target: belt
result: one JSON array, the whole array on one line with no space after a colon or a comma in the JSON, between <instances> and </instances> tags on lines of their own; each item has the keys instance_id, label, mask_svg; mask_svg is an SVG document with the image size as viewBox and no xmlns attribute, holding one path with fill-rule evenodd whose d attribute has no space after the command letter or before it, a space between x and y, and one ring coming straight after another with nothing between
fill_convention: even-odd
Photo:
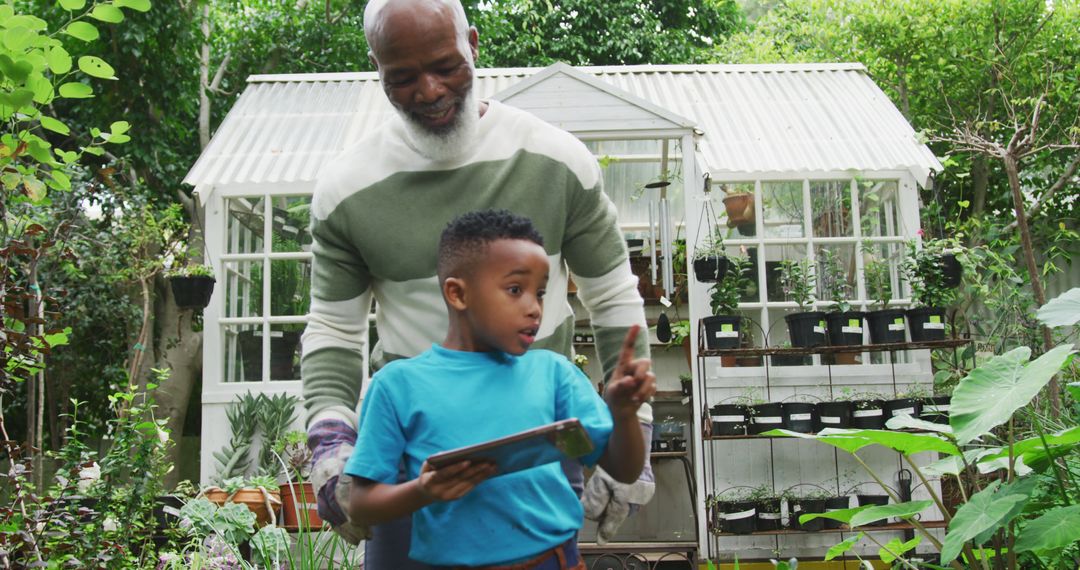
<instances>
[{"instance_id":1,"label":"belt","mask_svg":"<svg viewBox=\"0 0 1080 570\"><path fill-rule=\"evenodd\" d=\"M448 570L586 570L586 566L579 553L575 537L530 559L512 564L476 566L447 566L438 568Z\"/></svg>"}]
</instances>

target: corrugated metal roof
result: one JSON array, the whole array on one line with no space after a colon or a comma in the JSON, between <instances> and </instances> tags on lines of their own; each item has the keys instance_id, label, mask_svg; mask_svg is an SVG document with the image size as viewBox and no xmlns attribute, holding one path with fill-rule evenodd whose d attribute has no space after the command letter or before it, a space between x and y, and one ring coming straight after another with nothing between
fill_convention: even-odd
<instances>
[{"instance_id":1,"label":"corrugated metal roof","mask_svg":"<svg viewBox=\"0 0 1080 570\"><path fill-rule=\"evenodd\" d=\"M926 146L918 142L911 126L859 64L781 64L777 65L701 65L585 67L575 68L696 123L701 133L700 153L713 177L727 173L814 172L856 170L910 170L921 184L931 171L942 167ZM393 113L373 72L356 73L271 75L249 77L249 84L185 179L192 185L312 181L322 164ZM478 69L475 84L479 96L488 99L543 68Z\"/></svg>"}]
</instances>

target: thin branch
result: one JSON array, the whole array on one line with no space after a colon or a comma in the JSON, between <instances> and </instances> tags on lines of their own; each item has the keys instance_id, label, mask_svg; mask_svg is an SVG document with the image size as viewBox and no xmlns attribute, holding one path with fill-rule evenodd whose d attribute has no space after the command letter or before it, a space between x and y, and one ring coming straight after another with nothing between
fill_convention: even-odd
<instances>
[{"instance_id":1,"label":"thin branch","mask_svg":"<svg viewBox=\"0 0 1080 570\"><path fill-rule=\"evenodd\" d=\"M1032 218L1040 212L1045 203L1049 201L1057 192L1071 183L1073 177L1080 168L1080 153L1077 153L1059 178L1031 207L1028 212L1029 218ZM1004 229L1006 233L1016 228L1018 222L1015 220L1007 225Z\"/></svg>"}]
</instances>

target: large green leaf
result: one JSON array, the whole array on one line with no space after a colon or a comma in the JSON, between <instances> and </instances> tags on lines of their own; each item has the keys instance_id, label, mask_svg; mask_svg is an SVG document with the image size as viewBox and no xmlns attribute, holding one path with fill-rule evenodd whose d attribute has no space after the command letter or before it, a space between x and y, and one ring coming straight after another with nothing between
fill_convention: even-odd
<instances>
[{"instance_id":1,"label":"large green leaf","mask_svg":"<svg viewBox=\"0 0 1080 570\"><path fill-rule=\"evenodd\" d=\"M831 429L823 430L819 435L800 433L782 429L776 429L765 432L761 435L766 435L776 437L783 437L783 436L814 440L829 444L852 454L862 448L873 444L873 442L865 438L851 437L847 434L854 433L858 430L845 430Z\"/></svg>"},{"instance_id":2,"label":"large green leaf","mask_svg":"<svg viewBox=\"0 0 1080 570\"><path fill-rule=\"evenodd\" d=\"M825 518L835 520L847 524L849 524L854 516L859 513L874 507L868 505L845 509L840 509L823 513L811 513L800 515L799 519L800 525L818 518Z\"/></svg>"},{"instance_id":3,"label":"large green leaf","mask_svg":"<svg viewBox=\"0 0 1080 570\"><path fill-rule=\"evenodd\" d=\"M80 99L93 97L93 91L90 86L79 82L69 82L61 85L58 90L61 97L73 99Z\"/></svg>"},{"instance_id":4,"label":"large green leaf","mask_svg":"<svg viewBox=\"0 0 1080 570\"><path fill-rule=\"evenodd\" d=\"M850 525L856 527L864 526L871 523L895 517L898 518L907 518L924 510L933 504L929 499L922 501L915 501L877 506L873 506L867 509L854 514L851 518Z\"/></svg>"},{"instance_id":5,"label":"large green leaf","mask_svg":"<svg viewBox=\"0 0 1080 570\"><path fill-rule=\"evenodd\" d=\"M900 538L894 538L887 543L883 548L879 549L878 553L881 560L886 564L890 564L904 554L915 548L922 542L922 535L917 535L908 542L902 542Z\"/></svg>"},{"instance_id":6,"label":"large green leaf","mask_svg":"<svg viewBox=\"0 0 1080 570\"><path fill-rule=\"evenodd\" d=\"M1080 539L1080 504L1053 509L1048 511L1038 518L1031 521L1024 526L1015 544L1015 549L1020 552L1029 551L1034 551L1038 552L1056 550L1066 547Z\"/></svg>"},{"instance_id":7,"label":"large green leaf","mask_svg":"<svg viewBox=\"0 0 1080 570\"><path fill-rule=\"evenodd\" d=\"M824 560L829 561L844 554L854 546L857 542L863 538L864 534L861 532L856 535L849 538L829 548L825 556Z\"/></svg>"},{"instance_id":8,"label":"large green leaf","mask_svg":"<svg viewBox=\"0 0 1080 570\"><path fill-rule=\"evenodd\" d=\"M886 427L891 430L911 429L946 434L953 434L951 426L919 419L906 414L902 414L893 417L886 421Z\"/></svg>"},{"instance_id":9,"label":"large green leaf","mask_svg":"<svg viewBox=\"0 0 1080 570\"><path fill-rule=\"evenodd\" d=\"M1016 480L1011 483L1003 485L996 491L995 498L1005 497L1011 495L1021 497L1021 501L1016 503L1002 518L998 526L982 532L973 539L974 544L985 544L990 540L999 527L1003 527L1023 512L1038 482L1037 478L1031 477L1027 478Z\"/></svg>"},{"instance_id":10,"label":"large green leaf","mask_svg":"<svg viewBox=\"0 0 1080 570\"><path fill-rule=\"evenodd\" d=\"M1020 347L993 358L985 364L971 371L954 390L951 401L950 421L960 445L966 444L997 426L1009 420L1016 410L1028 404L1031 400L1069 360L1074 351L1071 346L1065 345L1054 348L1033 361L1028 362L1031 351L1028 347Z\"/></svg>"},{"instance_id":11,"label":"large green leaf","mask_svg":"<svg viewBox=\"0 0 1080 570\"><path fill-rule=\"evenodd\" d=\"M878 430L857 430L849 436L864 439L907 455L928 451L935 451L951 455L960 455L960 450L952 442L945 440L942 436L932 433L915 433Z\"/></svg>"},{"instance_id":12,"label":"large green leaf","mask_svg":"<svg viewBox=\"0 0 1080 570\"><path fill-rule=\"evenodd\" d=\"M1037 318L1044 324L1049 327L1072 326L1080 322L1080 287L1074 287L1043 305L1036 313Z\"/></svg>"},{"instance_id":13,"label":"large green leaf","mask_svg":"<svg viewBox=\"0 0 1080 570\"><path fill-rule=\"evenodd\" d=\"M63 29L63 32L71 36L86 42L90 42L96 40L100 34L96 27L89 23L80 21L70 23L67 27Z\"/></svg>"},{"instance_id":14,"label":"large green leaf","mask_svg":"<svg viewBox=\"0 0 1080 570\"><path fill-rule=\"evenodd\" d=\"M110 4L99 4L90 12L90 16L97 20L109 23L120 23L124 18L124 14L120 9Z\"/></svg>"},{"instance_id":15,"label":"large green leaf","mask_svg":"<svg viewBox=\"0 0 1080 570\"><path fill-rule=\"evenodd\" d=\"M95 56L83 56L78 59L79 69L90 76L103 79L116 79L114 68L102 59Z\"/></svg>"},{"instance_id":16,"label":"large green leaf","mask_svg":"<svg viewBox=\"0 0 1080 570\"><path fill-rule=\"evenodd\" d=\"M960 506L949 525L941 552L941 561L944 566L956 558L967 541L989 530L1000 527L1004 518L1010 513L1016 504L1025 500L1023 496L1013 495L996 496L1000 481L994 481L980 492L971 496L968 502Z\"/></svg>"},{"instance_id":17,"label":"large green leaf","mask_svg":"<svg viewBox=\"0 0 1080 570\"><path fill-rule=\"evenodd\" d=\"M1014 455L1020 458L1024 464L1040 472L1049 466L1048 461L1051 454L1056 458L1065 456L1080 444L1080 425L1054 434L1045 435L1046 445L1044 445L1042 438L1034 437L1015 442L1012 448ZM979 462L986 462L1008 457L1010 451L1008 446L1002 446L991 451L980 458Z\"/></svg>"}]
</instances>

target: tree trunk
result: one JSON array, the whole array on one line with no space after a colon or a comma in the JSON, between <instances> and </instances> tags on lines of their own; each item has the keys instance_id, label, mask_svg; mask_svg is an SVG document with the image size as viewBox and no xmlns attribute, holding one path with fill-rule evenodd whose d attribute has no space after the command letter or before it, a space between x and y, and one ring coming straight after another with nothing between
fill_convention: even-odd
<instances>
[{"instance_id":1,"label":"tree trunk","mask_svg":"<svg viewBox=\"0 0 1080 570\"><path fill-rule=\"evenodd\" d=\"M1017 225L1020 232L1025 261L1028 270L1037 307L1041 307L1045 304L1046 300L1033 250L1031 235L1026 216L1019 178L1019 165L1015 156L1010 151L1003 151L1001 155L1007 174L1013 202ZM1060 405L1058 381L1056 375L1048 385L1051 413L1052 417L1056 419L1060 414ZM1041 325L1045 348L1048 352L1053 346L1051 331L1047 326Z\"/></svg>"}]
</instances>

